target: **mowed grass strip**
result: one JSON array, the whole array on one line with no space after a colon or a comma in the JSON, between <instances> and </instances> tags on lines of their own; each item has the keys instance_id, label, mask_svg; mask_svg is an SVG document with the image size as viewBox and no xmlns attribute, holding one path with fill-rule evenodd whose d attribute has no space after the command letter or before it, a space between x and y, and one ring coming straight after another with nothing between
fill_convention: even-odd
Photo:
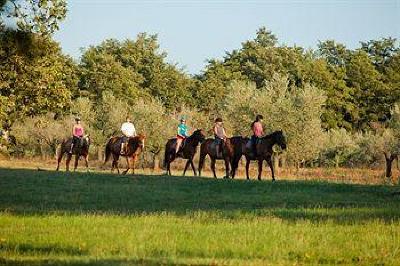
<instances>
[{"instance_id":1,"label":"mowed grass strip","mask_svg":"<svg viewBox=\"0 0 400 266\"><path fill-rule=\"evenodd\" d=\"M337 184L321 182L271 181L217 180L202 178L192 178L155 176L123 177L115 175L77 173L73 174L24 170L0 169L0 264L39 265L43 264L76 265L189 264L263 265L268 264L318 263L337 264L383 264L396 265L400 263L400 200L398 187Z\"/></svg>"}]
</instances>

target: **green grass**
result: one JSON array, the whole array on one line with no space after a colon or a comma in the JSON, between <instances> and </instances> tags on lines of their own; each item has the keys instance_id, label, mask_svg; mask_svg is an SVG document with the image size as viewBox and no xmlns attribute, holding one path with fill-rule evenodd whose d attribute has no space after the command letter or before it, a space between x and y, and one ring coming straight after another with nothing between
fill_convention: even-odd
<instances>
[{"instance_id":1,"label":"green grass","mask_svg":"<svg viewBox=\"0 0 400 266\"><path fill-rule=\"evenodd\" d=\"M0 169L0 265L157 265L161 264L226 265L327 264L400 265L400 204L399 187L359 185L300 181L276 181L215 180L210 178L152 176L122 177L117 175L86 173L63 173L10 169Z\"/></svg>"}]
</instances>

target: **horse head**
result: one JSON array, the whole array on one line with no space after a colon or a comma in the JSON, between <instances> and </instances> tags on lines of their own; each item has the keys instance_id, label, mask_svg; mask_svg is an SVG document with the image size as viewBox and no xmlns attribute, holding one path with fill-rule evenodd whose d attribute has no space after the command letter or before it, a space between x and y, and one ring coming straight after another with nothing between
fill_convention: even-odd
<instances>
[{"instance_id":1,"label":"horse head","mask_svg":"<svg viewBox=\"0 0 400 266\"><path fill-rule=\"evenodd\" d=\"M145 142L146 136L144 134L140 134L134 137L129 139L129 146L133 148L134 152L135 150L136 152L137 148L141 148L143 150L145 146Z\"/></svg>"},{"instance_id":2,"label":"horse head","mask_svg":"<svg viewBox=\"0 0 400 266\"><path fill-rule=\"evenodd\" d=\"M83 136L82 140L83 142L83 146L85 146L89 147L91 143L90 135L88 134L84 136Z\"/></svg>"},{"instance_id":3,"label":"horse head","mask_svg":"<svg viewBox=\"0 0 400 266\"><path fill-rule=\"evenodd\" d=\"M275 131L272 135L273 135L273 139L275 143L281 147L281 149L285 150L287 147L287 142L286 137L283 132L282 130L277 130L279 131Z\"/></svg>"}]
</instances>

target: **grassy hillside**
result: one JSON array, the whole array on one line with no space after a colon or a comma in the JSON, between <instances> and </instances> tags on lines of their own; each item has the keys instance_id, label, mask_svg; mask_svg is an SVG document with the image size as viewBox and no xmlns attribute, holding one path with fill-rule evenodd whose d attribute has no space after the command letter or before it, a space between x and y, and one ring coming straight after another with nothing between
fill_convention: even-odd
<instances>
[{"instance_id":1,"label":"grassy hillside","mask_svg":"<svg viewBox=\"0 0 400 266\"><path fill-rule=\"evenodd\" d=\"M8 169L0 169L0 264L39 265L102 265L215 264L240 265L340 263L377 264L397 265L400 257L400 202L399 187L343 184L303 181L280 181L273 183L269 181L221 180L190 177L141 176L130 178L107 174L60 173L43 171Z\"/></svg>"}]
</instances>

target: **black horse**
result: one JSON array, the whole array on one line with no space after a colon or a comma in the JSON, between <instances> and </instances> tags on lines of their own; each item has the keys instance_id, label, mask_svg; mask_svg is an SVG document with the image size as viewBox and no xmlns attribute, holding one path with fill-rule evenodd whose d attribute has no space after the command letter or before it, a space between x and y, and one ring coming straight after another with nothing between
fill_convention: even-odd
<instances>
[{"instance_id":1,"label":"black horse","mask_svg":"<svg viewBox=\"0 0 400 266\"><path fill-rule=\"evenodd\" d=\"M183 174L185 174L190 163L193 170L195 176L197 175L195 167L193 161L194 156L196 153L198 144L205 140L205 133L202 129L198 129L182 143L182 146L177 155L175 151L176 151L177 139L175 138L169 139L166 144L165 148L164 161L164 168L165 166L167 171L166 174L171 176L170 164L178 157L180 157L187 160Z\"/></svg>"},{"instance_id":2,"label":"black horse","mask_svg":"<svg viewBox=\"0 0 400 266\"><path fill-rule=\"evenodd\" d=\"M70 149L72 142L72 137L62 141L60 149L58 154L57 155L57 166L56 171L58 171L60 167L60 164L64 154L67 154L66 163L66 171L69 171L69 165L73 154L75 155L74 170L74 172L77 168L79 159L82 155L85 161L86 168L88 171L88 160L90 143L90 139L88 135L85 135L85 136L81 138L77 145L74 145L72 152L73 153L70 153Z\"/></svg>"},{"instance_id":3,"label":"black horse","mask_svg":"<svg viewBox=\"0 0 400 266\"><path fill-rule=\"evenodd\" d=\"M231 142L234 147L234 154L232 162L232 178L234 178L238 167L238 164L243 154L246 158L246 178L249 179L249 169L250 161L254 160L258 161L258 180L261 180L263 161L267 161L272 173L272 180L275 181L274 169L272 161L273 149L273 145L279 145L282 149L286 149L287 143L286 138L282 131L280 130L274 132L259 139L259 140L256 146L257 153L255 154L251 143L250 138L246 138L239 136L231 138Z\"/></svg>"}]
</instances>

